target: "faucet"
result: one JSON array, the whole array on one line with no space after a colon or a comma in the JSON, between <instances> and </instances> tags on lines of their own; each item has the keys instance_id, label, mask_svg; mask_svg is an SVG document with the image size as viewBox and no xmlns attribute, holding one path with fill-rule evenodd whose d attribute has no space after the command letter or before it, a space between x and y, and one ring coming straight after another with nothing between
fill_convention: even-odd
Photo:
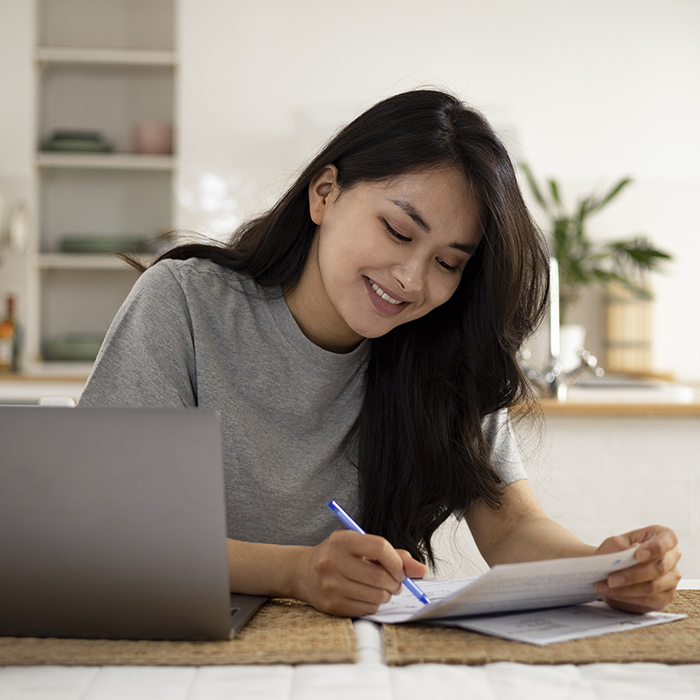
<instances>
[{"instance_id":1,"label":"faucet","mask_svg":"<svg viewBox=\"0 0 700 700\"><path fill-rule=\"evenodd\" d=\"M532 358L529 350L523 349L519 350L519 363L527 378L539 389L541 396L549 398L555 398L560 401L566 400L569 387L574 385L586 371L591 371L595 376L602 377L605 373L603 368L599 367L597 357L583 347L579 348L576 352L580 360L578 365L574 368L565 372L560 361L560 317L559 294L559 278L558 265L556 259L552 257L550 261L550 291L548 323L549 327L549 364L543 369L534 367L527 363Z\"/></svg>"}]
</instances>

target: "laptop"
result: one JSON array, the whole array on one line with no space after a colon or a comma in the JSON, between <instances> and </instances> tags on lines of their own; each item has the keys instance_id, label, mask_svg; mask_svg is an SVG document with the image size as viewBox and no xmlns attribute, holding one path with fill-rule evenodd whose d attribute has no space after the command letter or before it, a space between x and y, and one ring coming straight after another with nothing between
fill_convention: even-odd
<instances>
[{"instance_id":1,"label":"laptop","mask_svg":"<svg viewBox=\"0 0 700 700\"><path fill-rule=\"evenodd\" d=\"M231 638L254 614L267 598L229 594L220 421L215 411L206 409L117 408L0 406L0 636L62 637L155 640L218 640Z\"/></svg>"}]
</instances>

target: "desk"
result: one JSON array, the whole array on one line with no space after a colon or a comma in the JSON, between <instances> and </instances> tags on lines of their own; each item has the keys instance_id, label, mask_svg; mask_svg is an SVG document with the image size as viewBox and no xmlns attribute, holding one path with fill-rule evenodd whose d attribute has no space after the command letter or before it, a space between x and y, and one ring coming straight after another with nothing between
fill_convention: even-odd
<instances>
[{"instance_id":1,"label":"desk","mask_svg":"<svg viewBox=\"0 0 700 700\"><path fill-rule=\"evenodd\" d=\"M472 700L542 700L566 698L593 700L698 699L700 695L700 665L670 666L659 664L606 664L545 666L499 663L473 667L429 664L390 668L383 663L380 629L372 623L358 620L354 625L360 653L359 664L345 665L175 667L0 667L0 699L10 700L218 700L223 697L243 700L418 700L468 697ZM700 580L684 580L681 588L700 589Z\"/></svg>"}]
</instances>

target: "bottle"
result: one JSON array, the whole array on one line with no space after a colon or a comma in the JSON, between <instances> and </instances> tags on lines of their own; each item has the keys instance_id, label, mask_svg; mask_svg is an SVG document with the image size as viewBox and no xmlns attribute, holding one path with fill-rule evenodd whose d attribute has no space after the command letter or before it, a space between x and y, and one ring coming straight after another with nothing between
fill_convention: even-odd
<instances>
[{"instance_id":1,"label":"bottle","mask_svg":"<svg viewBox=\"0 0 700 700\"><path fill-rule=\"evenodd\" d=\"M0 322L0 372L6 372L10 371L15 372L19 371L20 341L20 329L15 317L15 300L13 294L8 294L6 302L6 315Z\"/></svg>"}]
</instances>

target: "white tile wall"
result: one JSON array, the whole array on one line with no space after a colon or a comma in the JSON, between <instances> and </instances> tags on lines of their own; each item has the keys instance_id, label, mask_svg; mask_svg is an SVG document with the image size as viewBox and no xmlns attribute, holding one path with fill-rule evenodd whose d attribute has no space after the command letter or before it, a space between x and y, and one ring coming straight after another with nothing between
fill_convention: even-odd
<instances>
[{"instance_id":1,"label":"white tile wall","mask_svg":"<svg viewBox=\"0 0 700 700\"><path fill-rule=\"evenodd\" d=\"M530 419L516 428L532 486L548 514L588 543L598 544L606 537L655 523L671 526L678 535L683 553L681 572L685 578L700 578L700 417L547 416L543 435L538 437L536 428ZM439 547L444 562L437 573L441 578L473 575L486 567L466 529L451 523L440 532ZM457 556L462 556L465 561L457 564Z\"/></svg>"}]
</instances>

